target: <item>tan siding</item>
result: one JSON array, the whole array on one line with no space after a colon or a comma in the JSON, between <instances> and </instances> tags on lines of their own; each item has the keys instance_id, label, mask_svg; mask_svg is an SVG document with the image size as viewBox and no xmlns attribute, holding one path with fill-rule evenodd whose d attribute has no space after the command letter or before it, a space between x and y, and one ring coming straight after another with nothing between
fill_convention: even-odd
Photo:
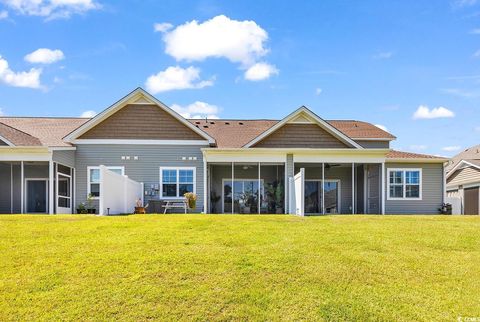
<instances>
[{"instance_id":1,"label":"tan siding","mask_svg":"<svg viewBox=\"0 0 480 322\"><path fill-rule=\"evenodd\" d=\"M126 106L81 136L80 139L147 139L170 140L206 140L156 105L131 104Z\"/></svg>"},{"instance_id":2,"label":"tan siding","mask_svg":"<svg viewBox=\"0 0 480 322\"><path fill-rule=\"evenodd\" d=\"M464 184L480 182L480 170L470 167L468 167L457 171L448 178L447 183L448 186L455 186Z\"/></svg>"},{"instance_id":3,"label":"tan siding","mask_svg":"<svg viewBox=\"0 0 480 322\"><path fill-rule=\"evenodd\" d=\"M356 140L356 142L364 148L370 148L375 149L373 148L383 149L387 149L391 146L390 145L389 141L378 141L360 140Z\"/></svg>"},{"instance_id":4,"label":"tan siding","mask_svg":"<svg viewBox=\"0 0 480 322\"><path fill-rule=\"evenodd\" d=\"M300 148L349 148L346 144L342 142L316 124L286 124L264 139L256 144L255 147L270 148L287 148L291 147Z\"/></svg>"}]
</instances>

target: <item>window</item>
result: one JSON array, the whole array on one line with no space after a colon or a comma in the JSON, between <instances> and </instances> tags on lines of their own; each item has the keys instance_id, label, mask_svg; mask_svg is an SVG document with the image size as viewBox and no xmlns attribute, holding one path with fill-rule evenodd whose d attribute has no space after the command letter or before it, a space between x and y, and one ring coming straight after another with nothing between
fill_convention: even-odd
<instances>
[{"instance_id":1,"label":"window","mask_svg":"<svg viewBox=\"0 0 480 322\"><path fill-rule=\"evenodd\" d=\"M92 194L93 198L98 198L100 195L100 168L98 167L89 167L87 168L88 174L87 173L88 181L88 186L87 190L88 194ZM115 172L121 175L124 175L124 167L116 166L107 166L107 169L111 171Z\"/></svg>"},{"instance_id":2,"label":"window","mask_svg":"<svg viewBox=\"0 0 480 322\"><path fill-rule=\"evenodd\" d=\"M421 199L421 179L422 173L421 169L388 169L388 200L405 199Z\"/></svg>"},{"instance_id":3,"label":"window","mask_svg":"<svg viewBox=\"0 0 480 322\"><path fill-rule=\"evenodd\" d=\"M178 168L162 167L164 168L160 168L160 175L161 191L160 193L162 198L179 198L183 197L185 193L190 192L195 193L195 176L196 168L186 168L182 167Z\"/></svg>"}]
</instances>

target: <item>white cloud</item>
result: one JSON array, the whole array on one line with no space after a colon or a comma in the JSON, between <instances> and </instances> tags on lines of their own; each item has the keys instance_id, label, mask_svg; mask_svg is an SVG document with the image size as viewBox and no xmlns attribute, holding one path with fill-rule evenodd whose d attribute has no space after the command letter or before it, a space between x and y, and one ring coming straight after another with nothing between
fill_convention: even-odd
<instances>
[{"instance_id":1,"label":"white cloud","mask_svg":"<svg viewBox=\"0 0 480 322\"><path fill-rule=\"evenodd\" d=\"M48 20L62 18L68 18L74 14L83 14L91 10L100 9L101 5L94 0L0 0L2 2L8 7L14 10L18 13L24 15L45 17Z\"/></svg>"},{"instance_id":2,"label":"white cloud","mask_svg":"<svg viewBox=\"0 0 480 322\"><path fill-rule=\"evenodd\" d=\"M440 107L429 109L429 107L428 106L420 105L413 115L413 119L425 119L446 118L451 118L455 116L455 113L448 109L444 107Z\"/></svg>"},{"instance_id":3,"label":"white cloud","mask_svg":"<svg viewBox=\"0 0 480 322\"><path fill-rule=\"evenodd\" d=\"M40 48L29 54L28 54L24 57L25 61L31 63L46 64L50 64L64 59L65 58L64 54L61 50L57 49L54 50L46 48Z\"/></svg>"},{"instance_id":4,"label":"white cloud","mask_svg":"<svg viewBox=\"0 0 480 322\"><path fill-rule=\"evenodd\" d=\"M479 58L480 56L480 50L477 50L472 56L475 58Z\"/></svg>"},{"instance_id":5,"label":"white cloud","mask_svg":"<svg viewBox=\"0 0 480 322\"><path fill-rule=\"evenodd\" d=\"M388 130L386 126L379 124L375 124L375 126L383 130L384 131L388 132Z\"/></svg>"},{"instance_id":6,"label":"white cloud","mask_svg":"<svg viewBox=\"0 0 480 322\"><path fill-rule=\"evenodd\" d=\"M472 6L476 4L478 0L456 0L453 2L453 6L456 7L465 7Z\"/></svg>"},{"instance_id":7,"label":"white cloud","mask_svg":"<svg viewBox=\"0 0 480 322\"><path fill-rule=\"evenodd\" d=\"M411 145L410 148L411 150L418 151L422 151L427 149L427 146L425 145Z\"/></svg>"},{"instance_id":8,"label":"white cloud","mask_svg":"<svg viewBox=\"0 0 480 322\"><path fill-rule=\"evenodd\" d=\"M253 81L258 81L267 79L273 75L278 75L279 71L278 70L275 66L265 63L256 63L246 70L245 74L244 75L245 79Z\"/></svg>"},{"instance_id":9,"label":"white cloud","mask_svg":"<svg viewBox=\"0 0 480 322\"><path fill-rule=\"evenodd\" d=\"M470 32L470 34L480 34L480 28L474 28L476 29L472 29Z\"/></svg>"},{"instance_id":10,"label":"white cloud","mask_svg":"<svg viewBox=\"0 0 480 322\"><path fill-rule=\"evenodd\" d=\"M321 88L316 88L315 91L315 93L317 96L321 94L323 91Z\"/></svg>"},{"instance_id":11,"label":"white cloud","mask_svg":"<svg viewBox=\"0 0 480 322\"><path fill-rule=\"evenodd\" d=\"M480 132L480 126L475 127L474 129L476 132Z\"/></svg>"},{"instance_id":12,"label":"white cloud","mask_svg":"<svg viewBox=\"0 0 480 322\"><path fill-rule=\"evenodd\" d=\"M200 69L191 66L185 69L178 66L172 66L163 71L162 71L147 78L145 85L148 91L152 92L154 94L172 90L202 88L213 85L213 80L200 80Z\"/></svg>"},{"instance_id":13,"label":"white cloud","mask_svg":"<svg viewBox=\"0 0 480 322\"><path fill-rule=\"evenodd\" d=\"M80 116L80 117L85 118L92 118L98 114L95 111L91 110L86 110L88 111L84 111Z\"/></svg>"},{"instance_id":14,"label":"white cloud","mask_svg":"<svg viewBox=\"0 0 480 322\"><path fill-rule=\"evenodd\" d=\"M448 152L452 152L459 151L461 148L461 146L445 146L447 147L443 147L442 150Z\"/></svg>"},{"instance_id":15,"label":"white cloud","mask_svg":"<svg viewBox=\"0 0 480 322\"><path fill-rule=\"evenodd\" d=\"M201 61L209 57L220 58L225 58L233 62L240 63L247 67L253 64L261 57L267 54L268 50L265 46L268 36L267 32L254 22L246 20L242 21L233 20L223 15L220 15L201 23L195 20L183 24L168 32L164 33L163 39L166 45L165 52L179 61L183 60L190 61Z\"/></svg>"},{"instance_id":16,"label":"white cloud","mask_svg":"<svg viewBox=\"0 0 480 322\"><path fill-rule=\"evenodd\" d=\"M216 105L212 105L201 101L197 101L193 103L186 106L181 106L177 104L172 104L171 108L186 118L191 118L202 119L206 118L211 119L219 119L218 114L220 110Z\"/></svg>"},{"instance_id":17,"label":"white cloud","mask_svg":"<svg viewBox=\"0 0 480 322\"><path fill-rule=\"evenodd\" d=\"M6 60L0 56L0 81L10 86L16 87L35 88L41 88L40 80L40 76L42 72L42 69L34 68L30 69L30 71L16 72L10 69L7 60Z\"/></svg>"},{"instance_id":18,"label":"white cloud","mask_svg":"<svg viewBox=\"0 0 480 322\"><path fill-rule=\"evenodd\" d=\"M9 15L7 11L6 10L2 10L1 12L0 10L0 20L7 19Z\"/></svg>"},{"instance_id":19,"label":"white cloud","mask_svg":"<svg viewBox=\"0 0 480 322\"><path fill-rule=\"evenodd\" d=\"M154 30L155 32L159 32L163 33L173 28L173 25L169 23L154 23Z\"/></svg>"},{"instance_id":20,"label":"white cloud","mask_svg":"<svg viewBox=\"0 0 480 322\"><path fill-rule=\"evenodd\" d=\"M393 52L382 52L378 53L374 55L373 54L373 59L379 59L377 60L384 59L388 59L392 57L393 56Z\"/></svg>"},{"instance_id":21,"label":"white cloud","mask_svg":"<svg viewBox=\"0 0 480 322\"><path fill-rule=\"evenodd\" d=\"M2 108L0 108L0 116L4 116L6 114L4 113Z\"/></svg>"}]
</instances>

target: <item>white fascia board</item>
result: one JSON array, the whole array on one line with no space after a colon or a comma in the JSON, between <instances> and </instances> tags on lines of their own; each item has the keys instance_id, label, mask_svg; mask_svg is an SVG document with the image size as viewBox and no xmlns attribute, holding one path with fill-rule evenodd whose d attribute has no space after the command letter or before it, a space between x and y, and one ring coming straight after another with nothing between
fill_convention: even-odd
<instances>
[{"instance_id":1,"label":"white fascia board","mask_svg":"<svg viewBox=\"0 0 480 322\"><path fill-rule=\"evenodd\" d=\"M440 159L422 158L400 158L396 159L392 158L387 158L385 162L388 164L389 163L437 163L444 163L449 161L444 159L438 158Z\"/></svg>"},{"instance_id":2,"label":"white fascia board","mask_svg":"<svg viewBox=\"0 0 480 322\"><path fill-rule=\"evenodd\" d=\"M77 145L87 144L92 145L106 145L110 144L119 145L194 145L209 146L210 143L206 140L163 140L127 139L75 139L70 142Z\"/></svg>"},{"instance_id":3,"label":"white fascia board","mask_svg":"<svg viewBox=\"0 0 480 322\"><path fill-rule=\"evenodd\" d=\"M6 143L7 145L11 147L15 146L15 144L14 144L3 136L0 135L0 140Z\"/></svg>"},{"instance_id":4,"label":"white fascia board","mask_svg":"<svg viewBox=\"0 0 480 322\"><path fill-rule=\"evenodd\" d=\"M397 139L393 138L352 138L352 140L361 141L393 141Z\"/></svg>"},{"instance_id":5,"label":"white fascia board","mask_svg":"<svg viewBox=\"0 0 480 322\"><path fill-rule=\"evenodd\" d=\"M52 158L52 153L47 150L49 149L40 149L25 148L21 149L0 149L0 161L50 161Z\"/></svg>"},{"instance_id":6,"label":"white fascia board","mask_svg":"<svg viewBox=\"0 0 480 322\"><path fill-rule=\"evenodd\" d=\"M282 120L243 146L247 148L252 146L259 142L266 137L277 130L284 125L302 113L304 113L311 118L320 126L328 132L343 141L358 149L363 149L363 147L353 140L344 134L327 122L321 118L304 106L303 106L287 116Z\"/></svg>"},{"instance_id":7,"label":"white fascia board","mask_svg":"<svg viewBox=\"0 0 480 322\"><path fill-rule=\"evenodd\" d=\"M456 166L449 171L446 177L447 179L462 166L465 165L469 167L473 167L480 170L480 166L473 164L472 163L465 160L460 160L462 161L458 162Z\"/></svg>"},{"instance_id":8,"label":"white fascia board","mask_svg":"<svg viewBox=\"0 0 480 322\"><path fill-rule=\"evenodd\" d=\"M76 147L72 147L74 146L70 147L49 147L48 150L51 151L75 151L76 149Z\"/></svg>"},{"instance_id":9,"label":"white fascia board","mask_svg":"<svg viewBox=\"0 0 480 322\"><path fill-rule=\"evenodd\" d=\"M211 144L215 144L215 140L203 131L192 124L176 112L147 92L141 88L138 88L133 91L94 117L73 131L63 139L67 142L71 142L92 128L118 111L130 102L134 103L139 97L143 97L163 109L186 126L207 140Z\"/></svg>"}]
</instances>

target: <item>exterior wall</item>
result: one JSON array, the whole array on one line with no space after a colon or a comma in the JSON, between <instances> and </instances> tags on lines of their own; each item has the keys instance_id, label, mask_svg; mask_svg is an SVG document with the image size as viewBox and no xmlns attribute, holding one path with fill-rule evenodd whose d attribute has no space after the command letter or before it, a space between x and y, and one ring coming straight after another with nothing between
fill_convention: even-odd
<instances>
[{"instance_id":1,"label":"exterior wall","mask_svg":"<svg viewBox=\"0 0 480 322\"><path fill-rule=\"evenodd\" d=\"M385 181L386 197L386 214L438 214L438 210L441 206L443 202L443 164L439 163L406 164L406 163L386 163L386 176ZM388 169L393 168L422 168L422 200L388 200Z\"/></svg>"},{"instance_id":2,"label":"exterior wall","mask_svg":"<svg viewBox=\"0 0 480 322\"><path fill-rule=\"evenodd\" d=\"M290 186L289 181L290 183L290 178L293 178L295 174L294 173L294 159L293 154L287 154L286 159L286 170L285 168L286 173L285 192L286 200L285 204L287 213L289 212L290 206L289 201L290 203Z\"/></svg>"},{"instance_id":3,"label":"exterior wall","mask_svg":"<svg viewBox=\"0 0 480 322\"><path fill-rule=\"evenodd\" d=\"M451 187L473 183L480 183L480 170L472 167L468 167L458 170L447 179L447 186L451 186Z\"/></svg>"},{"instance_id":4,"label":"exterior wall","mask_svg":"<svg viewBox=\"0 0 480 322\"><path fill-rule=\"evenodd\" d=\"M8 146L8 144L2 140L0 138L0 146Z\"/></svg>"},{"instance_id":5,"label":"exterior wall","mask_svg":"<svg viewBox=\"0 0 480 322\"><path fill-rule=\"evenodd\" d=\"M0 183L1 181L0 190L0 213L11 213L11 208L10 204L11 202L11 167L9 163L0 163Z\"/></svg>"},{"instance_id":6,"label":"exterior wall","mask_svg":"<svg viewBox=\"0 0 480 322\"><path fill-rule=\"evenodd\" d=\"M148 139L171 140L205 140L205 139L183 124L171 115L156 105L150 104L129 104L87 132L82 135L79 139Z\"/></svg>"},{"instance_id":7,"label":"exterior wall","mask_svg":"<svg viewBox=\"0 0 480 322\"><path fill-rule=\"evenodd\" d=\"M390 147L390 142L388 141L372 141L364 140L366 141L360 140L356 140L356 142L364 148L370 148L389 149Z\"/></svg>"},{"instance_id":8,"label":"exterior wall","mask_svg":"<svg viewBox=\"0 0 480 322\"><path fill-rule=\"evenodd\" d=\"M54 151L53 154L53 161L54 161L69 167L75 167L75 151Z\"/></svg>"},{"instance_id":9,"label":"exterior wall","mask_svg":"<svg viewBox=\"0 0 480 322\"><path fill-rule=\"evenodd\" d=\"M315 124L286 124L256 144L255 147L268 148L350 148L346 144L342 142L322 128Z\"/></svg>"},{"instance_id":10,"label":"exterior wall","mask_svg":"<svg viewBox=\"0 0 480 322\"><path fill-rule=\"evenodd\" d=\"M168 166L179 167L196 167L196 182L197 206L196 211L200 213L203 209L203 158L201 150L202 146L149 145L78 145L76 152L76 196L75 207L82 202L86 202L87 192L87 167L103 165L108 166L125 166L125 175L138 182L143 182L146 190L150 190L152 184L160 185L160 167ZM150 199L158 199L158 195L154 196L145 196L145 204ZM196 157L198 160L182 160L182 157ZM130 160L121 160L121 156L130 156ZM98 200L94 203L98 212ZM138 160L133 160L133 156L138 156ZM132 201L133 208L135 201Z\"/></svg>"}]
</instances>

